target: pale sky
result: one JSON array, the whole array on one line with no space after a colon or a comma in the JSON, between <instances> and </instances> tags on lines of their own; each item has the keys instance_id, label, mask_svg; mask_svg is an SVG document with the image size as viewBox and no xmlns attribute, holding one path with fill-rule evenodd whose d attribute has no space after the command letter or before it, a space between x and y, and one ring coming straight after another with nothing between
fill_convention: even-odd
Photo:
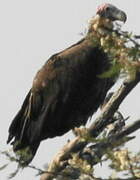
<instances>
[{"instance_id":1,"label":"pale sky","mask_svg":"<svg viewBox=\"0 0 140 180\"><path fill-rule=\"evenodd\" d=\"M33 77L39 69L51 55L62 50L75 43L82 38L81 33L84 33L89 19L94 16L98 5L105 2L110 2L126 12L128 19L126 23L123 27L124 30L132 31L137 34L140 34L139 29L140 29L139 14L140 0L112 0L108 1L98 0L27 0L0 0L0 79L1 84L0 103L1 112L0 141L1 143L0 150L4 151L10 148L10 146L6 144L8 133L8 128L13 118L19 109L26 95L32 84ZM32 163L34 165L41 168L45 163L49 161L59 148L63 146L71 136L69 132L65 136L44 141L41 145ZM130 122L140 117L140 105L139 98L140 84L126 99L120 108L125 116L131 116ZM35 171L30 169L26 169L16 176L13 180L19 180L32 179L36 180L40 178L34 177ZM13 172L15 168L15 164L13 163L6 169L0 172L0 180L6 180L9 173ZM133 149L139 148L138 141L129 146ZM0 166L7 162L0 154ZM104 169L100 168L100 174L104 173Z\"/></svg>"}]
</instances>

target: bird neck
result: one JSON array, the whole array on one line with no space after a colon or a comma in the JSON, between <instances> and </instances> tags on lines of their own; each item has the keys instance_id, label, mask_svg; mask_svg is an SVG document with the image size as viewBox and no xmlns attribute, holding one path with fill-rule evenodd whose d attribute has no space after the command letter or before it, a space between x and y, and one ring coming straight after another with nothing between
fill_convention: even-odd
<instances>
[{"instance_id":1,"label":"bird neck","mask_svg":"<svg viewBox=\"0 0 140 180\"><path fill-rule=\"evenodd\" d=\"M102 17L97 14L94 18L92 18L90 22L89 29L88 33L96 32L102 35L106 35L110 33L113 29L114 25L113 27L113 22L109 19Z\"/></svg>"}]
</instances>

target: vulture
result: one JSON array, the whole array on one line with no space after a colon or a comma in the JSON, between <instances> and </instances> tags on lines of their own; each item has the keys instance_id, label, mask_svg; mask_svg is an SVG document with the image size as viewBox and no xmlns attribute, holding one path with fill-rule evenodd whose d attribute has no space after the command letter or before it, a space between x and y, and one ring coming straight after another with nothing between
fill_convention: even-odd
<instances>
[{"instance_id":1,"label":"vulture","mask_svg":"<svg viewBox=\"0 0 140 180\"><path fill-rule=\"evenodd\" d=\"M125 22L127 18L126 14L124 12L113 5L105 3L99 6L95 15L91 20L88 31L84 38L75 44L60 52L51 56L48 60L38 72L34 78L32 86L15 118L13 120L9 128L9 135L7 143L11 142L14 152L19 152L26 149L30 157L27 157L22 161L28 165L32 160L39 146L41 141L45 139L63 135L70 130L81 125L85 125L89 118L96 112L98 108L103 102L109 89L111 88L115 81L113 77L100 77L100 75L109 70L111 66L111 60L108 55L99 44L94 43L94 33L99 29L106 36L110 31L114 29L113 22L118 20L119 21ZM92 36L92 40L88 37Z\"/></svg>"}]
</instances>

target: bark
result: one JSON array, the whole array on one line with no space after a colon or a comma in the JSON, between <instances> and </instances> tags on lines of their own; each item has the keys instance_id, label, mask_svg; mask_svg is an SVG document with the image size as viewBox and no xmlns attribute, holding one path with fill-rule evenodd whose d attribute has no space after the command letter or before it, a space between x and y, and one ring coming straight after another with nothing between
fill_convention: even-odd
<instances>
[{"instance_id":1,"label":"bark","mask_svg":"<svg viewBox=\"0 0 140 180\"><path fill-rule=\"evenodd\" d=\"M102 132L105 127L111 123L112 123L111 120L114 114L117 110L122 102L126 97L140 81L140 73L138 73L134 81L128 82L127 81L122 84L120 88L116 91L112 97L103 109L100 115L99 116L87 130L91 137L95 138ZM77 136L63 147L54 158L50 164L47 170L43 175L42 173L40 180L50 180L57 176L55 175L57 174L61 174L62 170L65 169L68 164L68 160L71 156L71 152L72 153L78 152L84 149L89 142L87 141L83 141L80 136ZM105 153L108 148L113 148L115 147L114 142L118 142L128 135L132 133L140 128L140 120L137 120L132 124L126 127L125 128L125 129L110 137L105 141L100 143L95 144L95 145L90 147L94 153L95 150L95 153L98 152L98 157L101 158ZM127 139L124 138L124 142L133 139L133 137L127 137ZM93 160L92 164L94 165L94 164L98 163L96 158L93 158Z\"/></svg>"}]
</instances>

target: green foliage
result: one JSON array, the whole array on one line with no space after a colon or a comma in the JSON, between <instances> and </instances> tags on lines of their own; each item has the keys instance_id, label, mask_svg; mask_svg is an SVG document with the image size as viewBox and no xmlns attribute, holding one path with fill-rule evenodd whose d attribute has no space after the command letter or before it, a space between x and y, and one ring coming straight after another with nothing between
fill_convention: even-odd
<instances>
[{"instance_id":1,"label":"green foliage","mask_svg":"<svg viewBox=\"0 0 140 180\"><path fill-rule=\"evenodd\" d=\"M32 153L29 147L27 147L23 149L16 152L16 155L19 160L20 165L24 167L25 165L26 167L26 162L30 159L32 158Z\"/></svg>"},{"instance_id":2,"label":"green foliage","mask_svg":"<svg viewBox=\"0 0 140 180\"><path fill-rule=\"evenodd\" d=\"M119 172L123 172L125 176L126 175L129 176L135 179L139 179L140 177L140 153L133 154L133 153L128 151L128 149L124 148L126 149L119 149L111 151L108 154L108 159L112 160L111 161L110 165L109 165L111 169L113 169L116 173Z\"/></svg>"},{"instance_id":3,"label":"green foliage","mask_svg":"<svg viewBox=\"0 0 140 180\"><path fill-rule=\"evenodd\" d=\"M88 174L93 174L94 169L93 168L87 161L80 158L79 159L79 155L77 154L72 154L72 157L69 161L69 163L72 167L77 168L79 169L81 173Z\"/></svg>"},{"instance_id":4,"label":"green foliage","mask_svg":"<svg viewBox=\"0 0 140 180\"><path fill-rule=\"evenodd\" d=\"M140 46L135 38L132 33L126 32L121 32L120 30L118 31L114 31L107 34L102 34L99 32L93 32L90 36L90 33L88 37L93 42L93 46L96 47L101 47L102 50L107 53L109 58L111 61L112 67L106 72L100 75L101 78L108 77L118 76L119 73L122 72L126 74L126 76L128 76L130 80L134 80L135 78L136 73L140 71Z\"/></svg>"},{"instance_id":5,"label":"green foliage","mask_svg":"<svg viewBox=\"0 0 140 180\"><path fill-rule=\"evenodd\" d=\"M111 68L107 71L98 76L98 77L103 78L116 77L119 75L121 67L121 65L115 62L113 62Z\"/></svg>"},{"instance_id":6,"label":"green foliage","mask_svg":"<svg viewBox=\"0 0 140 180\"><path fill-rule=\"evenodd\" d=\"M8 163L0 167L0 171L6 168L9 164Z\"/></svg>"},{"instance_id":7,"label":"green foliage","mask_svg":"<svg viewBox=\"0 0 140 180\"><path fill-rule=\"evenodd\" d=\"M15 157L10 154L10 152L6 151L2 151L4 152L0 152L2 154L6 156L10 162L18 162L18 161ZM20 169L19 165L14 172L10 173L8 178L10 179L16 176ZM0 171L5 169L10 163L8 163L6 164L1 167L0 166Z\"/></svg>"}]
</instances>

